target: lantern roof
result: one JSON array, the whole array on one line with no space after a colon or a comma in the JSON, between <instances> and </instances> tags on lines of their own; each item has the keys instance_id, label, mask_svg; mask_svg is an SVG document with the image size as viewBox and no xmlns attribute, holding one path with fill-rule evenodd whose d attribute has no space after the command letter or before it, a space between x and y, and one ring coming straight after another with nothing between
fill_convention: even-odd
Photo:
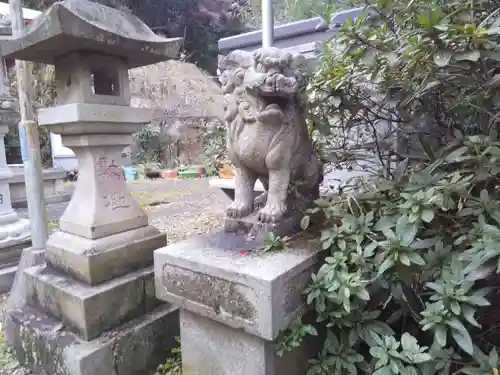
<instances>
[{"instance_id":1,"label":"lantern roof","mask_svg":"<svg viewBox=\"0 0 500 375\"><path fill-rule=\"evenodd\" d=\"M105 54L121 58L126 61L129 69L159 62L177 56L182 42L182 38L164 38L157 35L145 24L134 15L87 0L64 0L53 5L43 14L37 17L28 26L24 28L20 36L4 38L2 50L4 56L23 60L49 64L54 64L55 60L72 52L81 51Z\"/></svg>"}]
</instances>

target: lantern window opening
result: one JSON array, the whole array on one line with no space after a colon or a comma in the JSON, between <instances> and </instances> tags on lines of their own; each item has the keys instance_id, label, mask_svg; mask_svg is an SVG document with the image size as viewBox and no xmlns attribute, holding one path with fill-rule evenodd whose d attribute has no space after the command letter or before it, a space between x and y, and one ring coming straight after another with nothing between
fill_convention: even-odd
<instances>
[{"instance_id":1,"label":"lantern window opening","mask_svg":"<svg viewBox=\"0 0 500 375\"><path fill-rule=\"evenodd\" d=\"M105 67L101 67L97 68L91 68L91 83L92 91L94 95L116 96L120 96L119 78L117 72L112 70Z\"/></svg>"}]
</instances>

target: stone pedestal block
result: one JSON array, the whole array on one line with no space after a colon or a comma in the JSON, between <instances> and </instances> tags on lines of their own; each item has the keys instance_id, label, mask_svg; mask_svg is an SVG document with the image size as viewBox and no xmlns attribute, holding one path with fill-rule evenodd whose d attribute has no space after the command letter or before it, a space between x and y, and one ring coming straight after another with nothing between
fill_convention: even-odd
<instances>
[{"instance_id":1,"label":"stone pedestal block","mask_svg":"<svg viewBox=\"0 0 500 375\"><path fill-rule=\"evenodd\" d=\"M35 306L61 320L66 328L86 340L91 340L98 337L101 333L117 327L129 320L150 312L160 304L154 294L154 280L152 267L130 273L124 276L93 287L69 278L51 267L41 266L28 269L25 274L27 287L27 301L31 306Z\"/></svg>"},{"instance_id":2,"label":"stone pedestal block","mask_svg":"<svg viewBox=\"0 0 500 375\"><path fill-rule=\"evenodd\" d=\"M54 267L89 285L96 285L149 266L153 263L153 250L164 246L166 241L165 234L161 233L154 227L145 226L136 229L93 240L62 231L55 232L50 238L47 245L46 254L47 262Z\"/></svg>"},{"instance_id":3,"label":"stone pedestal block","mask_svg":"<svg viewBox=\"0 0 500 375\"><path fill-rule=\"evenodd\" d=\"M179 335L178 310L168 305L162 305L151 312L134 319L114 330L109 331L94 340L89 341L83 340L78 336L64 329L64 325L60 321L29 306L13 312L10 317L13 321L12 345L19 361L30 368L34 374L51 375L148 375L152 374L159 363L163 363L170 348L176 347L175 337Z\"/></svg>"},{"instance_id":4,"label":"stone pedestal block","mask_svg":"<svg viewBox=\"0 0 500 375\"><path fill-rule=\"evenodd\" d=\"M182 348L183 375L211 375L215 374L254 375L306 375L308 368L308 360L318 353L317 340L308 340L307 345L300 349L286 353L281 357L276 355L277 348L275 342L262 339L256 336L251 335L200 315L194 314L184 309L180 313Z\"/></svg>"},{"instance_id":5,"label":"stone pedestal block","mask_svg":"<svg viewBox=\"0 0 500 375\"><path fill-rule=\"evenodd\" d=\"M13 283L16 274L23 249L31 247L31 239L29 229L29 221L27 220L20 219L21 222L17 225L24 225L23 231L27 232L29 234L24 238L16 239L12 239L6 242L3 247L0 247L0 294L9 292ZM0 229L8 231L8 227Z\"/></svg>"},{"instance_id":6,"label":"stone pedestal block","mask_svg":"<svg viewBox=\"0 0 500 375\"><path fill-rule=\"evenodd\" d=\"M68 192L58 189L57 182L63 180L66 176L66 172L64 169L56 168L42 169L43 187L43 192L46 204L65 202L70 200L71 196ZM9 185L12 202L12 206L17 209L27 207L26 184L25 185L24 166L21 164L12 164L8 166L14 174L9 180Z\"/></svg>"},{"instance_id":7,"label":"stone pedestal block","mask_svg":"<svg viewBox=\"0 0 500 375\"><path fill-rule=\"evenodd\" d=\"M302 293L318 263L320 255L316 241L302 239L291 244L289 250L270 254L254 251L264 245L256 240L250 242L243 236L222 232L201 236L155 251L155 284L157 297L181 307L181 334L183 365L183 375L214 375L227 374L250 375L304 375L307 371L307 346L283 358L276 356L276 341L280 332L305 311ZM241 250L250 251L242 257Z\"/></svg>"}]
</instances>

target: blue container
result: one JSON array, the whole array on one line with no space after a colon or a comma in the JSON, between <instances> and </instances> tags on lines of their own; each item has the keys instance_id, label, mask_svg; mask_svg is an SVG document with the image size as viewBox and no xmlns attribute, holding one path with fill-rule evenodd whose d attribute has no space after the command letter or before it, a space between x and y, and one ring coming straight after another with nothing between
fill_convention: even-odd
<instances>
[{"instance_id":1,"label":"blue container","mask_svg":"<svg viewBox=\"0 0 500 375\"><path fill-rule=\"evenodd\" d=\"M139 174L136 168L134 167L123 167L124 177L126 181L133 181L138 179L138 176Z\"/></svg>"}]
</instances>

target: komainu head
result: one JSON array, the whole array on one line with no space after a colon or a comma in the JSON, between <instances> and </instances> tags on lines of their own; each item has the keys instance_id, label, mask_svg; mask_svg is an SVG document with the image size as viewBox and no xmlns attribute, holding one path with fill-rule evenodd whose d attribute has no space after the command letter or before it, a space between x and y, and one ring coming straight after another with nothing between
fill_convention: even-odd
<instances>
[{"instance_id":1,"label":"komainu head","mask_svg":"<svg viewBox=\"0 0 500 375\"><path fill-rule=\"evenodd\" d=\"M249 90L248 94L259 95L270 95L284 97L289 97L297 94L305 82L303 78L304 74L303 70L306 66L306 58L302 55L295 55L274 47L269 47L265 48L260 48L252 52L236 50L219 60L219 69L221 73L219 79L223 86L224 93L230 93L239 88L238 91Z\"/></svg>"}]
</instances>

